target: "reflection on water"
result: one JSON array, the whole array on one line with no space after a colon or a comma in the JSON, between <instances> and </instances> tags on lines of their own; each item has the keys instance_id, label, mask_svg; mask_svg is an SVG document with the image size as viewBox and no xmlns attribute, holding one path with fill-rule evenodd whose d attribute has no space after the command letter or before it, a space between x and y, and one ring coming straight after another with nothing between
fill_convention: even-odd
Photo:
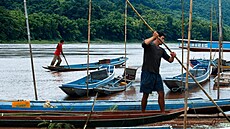
<instances>
[{"instance_id":1,"label":"reflection on water","mask_svg":"<svg viewBox=\"0 0 230 129\"><path fill-rule=\"evenodd\" d=\"M0 85L1 99L9 100L28 99L32 100L35 99L33 82L31 69L29 49L28 44L0 44L0 79L1 83ZM38 97L39 100L76 100L80 99L93 100L94 96L77 98L72 98L66 95L59 87L61 85L80 78L86 75L88 73L86 71L64 72L49 72L41 67L49 65L53 57L53 53L55 49L56 44L35 44L32 45L34 61L36 82ZM109 58L114 58L124 56L125 51L124 48L125 48L124 44L91 44L90 53L90 62L94 62L100 59ZM63 48L67 60L69 64L79 64L87 62L87 44L64 44ZM139 91L139 85L141 69L140 67L137 71L136 81L131 88L127 89L127 91L118 93L110 96L98 96L97 100L98 99L123 100L140 100L142 95ZM143 50L140 43L127 43L127 56L129 59L127 62L127 66L133 66L138 67L142 66ZM168 76L173 76L181 73L181 66L176 60L171 64L163 60L160 71L163 79ZM213 76L210 81L203 86L207 93L213 98L217 98L217 91L213 89ZM207 98L200 88L196 88L189 92L189 98L198 97ZM181 93L172 93L165 85L165 90L166 98L183 98L185 94ZM204 58L209 59L209 52L191 52L191 58ZM170 48L177 53L177 57L181 60L181 49L178 48L178 44L168 44L169 48ZM220 98L228 98L229 90L221 89L220 94ZM116 76L123 74L123 68L115 69ZM230 60L230 57L228 53L224 53L225 60ZM153 93L150 97L152 99L157 99L157 94ZM65 64L65 61L63 60L62 64ZM187 55L185 51L184 55Z\"/></svg>"}]
</instances>

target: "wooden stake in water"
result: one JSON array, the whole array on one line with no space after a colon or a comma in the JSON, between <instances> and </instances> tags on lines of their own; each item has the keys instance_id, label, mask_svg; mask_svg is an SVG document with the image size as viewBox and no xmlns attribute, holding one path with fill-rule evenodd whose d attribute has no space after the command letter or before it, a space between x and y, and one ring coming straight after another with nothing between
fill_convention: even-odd
<instances>
[{"instance_id":1,"label":"wooden stake in water","mask_svg":"<svg viewBox=\"0 0 230 129\"><path fill-rule=\"evenodd\" d=\"M33 57L31 44L30 39L30 33L29 24L27 11L26 0L24 0L24 5L25 15L27 28L28 40L30 52L31 62L32 71L33 79L34 88L35 94L35 99L38 100L37 93L36 85L35 74L34 70Z\"/></svg>"},{"instance_id":2,"label":"wooden stake in water","mask_svg":"<svg viewBox=\"0 0 230 129\"><path fill-rule=\"evenodd\" d=\"M91 16L91 6L92 2L93 1L89 0L89 5L88 20L88 46L87 61L87 83L86 81L87 85L87 98L89 95L89 87L88 89L89 75L88 77L89 73L89 55L90 41L90 32L91 34L90 30Z\"/></svg>"},{"instance_id":3,"label":"wooden stake in water","mask_svg":"<svg viewBox=\"0 0 230 129\"><path fill-rule=\"evenodd\" d=\"M181 48L182 52L182 56L181 54L182 62L183 65L184 63L184 0L181 0L182 15L182 27L181 25L182 29L182 42L181 40L182 46L182 50ZM181 70L181 80L185 79L184 78L183 74L184 72L182 67ZM181 81L181 86L183 86L183 81Z\"/></svg>"},{"instance_id":4,"label":"wooden stake in water","mask_svg":"<svg viewBox=\"0 0 230 129\"><path fill-rule=\"evenodd\" d=\"M217 99L221 98L220 97L219 85L220 79L220 74L221 68L220 68L222 65L221 61L222 62L221 52L222 50L222 17L221 12L222 14L221 4L221 0L219 0L219 52L218 67L218 74L217 89Z\"/></svg>"},{"instance_id":5,"label":"wooden stake in water","mask_svg":"<svg viewBox=\"0 0 230 129\"><path fill-rule=\"evenodd\" d=\"M188 107L187 101L188 97L188 83L189 77L188 79L189 73L189 67L190 51L190 41L191 37L192 21L192 12L193 2L194 1L190 0L190 4L189 19L189 24L188 33L188 37L187 52L187 59L186 78L185 90L184 105L184 110L185 108L184 113L184 119L183 128L186 129L187 125L187 110L186 110Z\"/></svg>"},{"instance_id":6,"label":"wooden stake in water","mask_svg":"<svg viewBox=\"0 0 230 129\"><path fill-rule=\"evenodd\" d=\"M126 50L127 36L127 0L125 3L125 12L124 21L125 25L124 23L125 28L124 26L125 30L125 38L124 36L125 42L124 40L125 44L125 64L124 77L126 83ZM126 89L127 84L125 87L125 91Z\"/></svg>"}]
</instances>

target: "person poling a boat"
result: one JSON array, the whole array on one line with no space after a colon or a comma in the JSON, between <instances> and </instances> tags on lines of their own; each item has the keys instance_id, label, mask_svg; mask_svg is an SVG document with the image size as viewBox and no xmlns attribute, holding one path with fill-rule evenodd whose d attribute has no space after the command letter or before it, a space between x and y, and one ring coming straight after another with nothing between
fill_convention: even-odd
<instances>
[{"instance_id":1,"label":"person poling a boat","mask_svg":"<svg viewBox=\"0 0 230 129\"><path fill-rule=\"evenodd\" d=\"M159 69L161 61L161 57L170 63L174 61L174 58L176 55L175 51L170 53L171 56L169 56L166 52L160 45L162 45L162 41L161 43L160 38L164 43L165 34L161 32L154 31L152 37L146 39L142 42L142 46L144 49L144 53L142 69L141 76L140 92L143 93L142 102L141 101L142 108L142 112L144 112L146 108L147 104L147 100L152 91L157 91L158 95L158 103L160 107L161 112L165 112L165 104L164 91L163 82L160 74L159 73Z\"/></svg>"},{"instance_id":2,"label":"person poling a boat","mask_svg":"<svg viewBox=\"0 0 230 129\"><path fill-rule=\"evenodd\" d=\"M61 41L57 44L56 49L54 53L54 56L50 66L53 67L54 67L54 65L57 59L58 61L55 66L56 67L60 66L60 65L62 61L61 56L60 58L60 54L62 54L64 56L62 48L63 43L64 45L64 40L59 40Z\"/></svg>"}]
</instances>

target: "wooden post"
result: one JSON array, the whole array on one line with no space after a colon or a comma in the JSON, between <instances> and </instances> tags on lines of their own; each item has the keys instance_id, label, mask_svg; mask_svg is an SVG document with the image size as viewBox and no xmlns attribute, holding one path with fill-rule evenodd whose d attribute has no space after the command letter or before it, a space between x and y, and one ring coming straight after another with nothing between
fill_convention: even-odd
<instances>
[{"instance_id":1,"label":"wooden post","mask_svg":"<svg viewBox=\"0 0 230 129\"><path fill-rule=\"evenodd\" d=\"M181 0L182 14L182 32L181 30L182 34L182 42L181 40L182 44L182 50L181 48L182 52L182 56L181 54L182 62L183 65L184 61L184 0ZM183 80L184 76L183 75L184 72L182 67L181 70L181 77L182 79L181 80ZM181 82L181 87L183 85L183 81L182 81Z\"/></svg>"},{"instance_id":2,"label":"wooden post","mask_svg":"<svg viewBox=\"0 0 230 129\"><path fill-rule=\"evenodd\" d=\"M24 5L25 15L27 28L28 40L30 52L31 63L32 71L33 79L34 89L35 95L35 99L38 100L37 93L36 85L35 74L34 70L33 57L31 43L30 37L30 33L29 24L27 11L26 0L24 0Z\"/></svg>"},{"instance_id":3,"label":"wooden post","mask_svg":"<svg viewBox=\"0 0 230 129\"><path fill-rule=\"evenodd\" d=\"M190 0L190 8L189 17L189 21L188 36L187 51L187 64L186 75L186 79L185 92L184 103L185 101L184 106L184 110L185 108L184 113L184 123L183 125L184 129L186 129L187 125L187 110L186 110L188 107L187 101L188 97L188 81L189 71L189 67L190 51L190 41L191 37L192 21L192 12L193 2L194 1Z\"/></svg>"},{"instance_id":4,"label":"wooden post","mask_svg":"<svg viewBox=\"0 0 230 129\"><path fill-rule=\"evenodd\" d=\"M125 32L125 36L124 38L125 42L124 40L125 44L125 64L124 77L126 83L126 50L127 36L127 0L125 3L125 12L124 21L125 25L124 23L125 28L124 26ZM126 89L127 84L125 87L125 91Z\"/></svg>"},{"instance_id":5,"label":"wooden post","mask_svg":"<svg viewBox=\"0 0 230 129\"><path fill-rule=\"evenodd\" d=\"M217 77L218 75L217 88L217 99L221 98L220 97L220 92L219 89L220 91L219 87L220 75L221 68L220 68L222 65L221 61L222 62L221 52L222 44L222 17L221 12L222 14L221 7L221 0L219 0L219 52L218 67L218 73Z\"/></svg>"},{"instance_id":6,"label":"wooden post","mask_svg":"<svg viewBox=\"0 0 230 129\"><path fill-rule=\"evenodd\" d=\"M211 66L212 59L212 15L213 17L212 12L213 7L211 3L210 16L210 64ZM209 82L210 80L211 70L210 72L209 70ZM209 67L211 68L213 67ZM210 83L209 84L210 86Z\"/></svg>"},{"instance_id":7,"label":"wooden post","mask_svg":"<svg viewBox=\"0 0 230 129\"><path fill-rule=\"evenodd\" d=\"M88 20L88 45L87 60L87 98L89 95L89 87L88 89L89 75L88 77L89 73L89 55L90 41L90 32L91 34L90 30L91 16L91 6L92 2L93 1L89 0L89 5Z\"/></svg>"}]
</instances>

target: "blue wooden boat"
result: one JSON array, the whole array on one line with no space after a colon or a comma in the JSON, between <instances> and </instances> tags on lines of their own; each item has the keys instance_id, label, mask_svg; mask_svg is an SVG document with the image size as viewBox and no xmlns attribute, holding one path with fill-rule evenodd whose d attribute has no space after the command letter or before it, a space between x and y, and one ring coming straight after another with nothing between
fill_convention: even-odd
<instances>
[{"instance_id":1,"label":"blue wooden boat","mask_svg":"<svg viewBox=\"0 0 230 129\"><path fill-rule=\"evenodd\" d=\"M210 48L213 52L218 52L219 50L219 41L212 41L212 46L210 41L200 40L190 40L190 51L201 52L210 52ZM222 42L223 52L230 52L230 42L228 41L224 41ZM182 42L179 42L179 48L186 49L187 49L187 47L188 39L183 39L184 43L184 45L182 48L181 43ZM182 39L178 39L179 41L182 41Z\"/></svg>"},{"instance_id":2,"label":"blue wooden boat","mask_svg":"<svg viewBox=\"0 0 230 129\"><path fill-rule=\"evenodd\" d=\"M94 88L100 85L105 84L114 79L114 73L115 75L114 69L115 69L113 65L104 65L100 67L99 70L97 70L92 72L91 71L89 75L79 79L75 81L70 82L65 84L61 84L63 85L58 88L61 88L67 95L75 97L78 96L83 96L87 94L87 89L89 93L92 93Z\"/></svg>"},{"instance_id":3,"label":"blue wooden boat","mask_svg":"<svg viewBox=\"0 0 230 129\"><path fill-rule=\"evenodd\" d=\"M101 95L108 95L123 91L124 91L130 87L135 80L136 74L136 70L138 69L132 68L125 68L125 69L124 73L122 77L117 77L105 84L100 85L94 88L94 91L97 92Z\"/></svg>"},{"instance_id":4,"label":"blue wooden boat","mask_svg":"<svg viewBox=\"0 0 230 129\"><path fill-rule=\"evenodd\" d=\"M192 68L198 64L202 62L203 59L190 59L190 65Z\"/></svg>"},{"instance_id":5,"label":"blue wooden boat","mask_svg":"<svg viewBox=\"0 0 230 129\"><path fill-rule=\"evenodd\" d=\"M156 110L151 110L143 112L141 111L134 111L130 110L126 111L107 111L79 112L70 111L66 112L43 112L45 111L39 112L32 112L28 111L24 112L7 112L1 113L0 122L0 126L3 127L39 127L48 127L50 123L54 124L63 123L74 126L74 128L78 128L87 127L101 127L123 127L136 126L140 125L153 123L165 121L174 119L184 113L184 108L180 108L178 109L166 110L165 113L160 112L162 111Z\"/></svg>"},{"instance_id":6,"label":"blue wooden boat","mask_svg":"<svg viewBox=\"0 0 230 129\"><path fill-rule=\"evenodd\" d=\"M202 62L198 63L194 68L189 70L189 71L195 78L199 84L202 84L208 81L210 73L211 73L210 60L202 60ZM186 81L186 73L182 73L184 74L177 75L173 77L167 77L164 79L163 80L166 85L171 91L175 92L184 90ZM198 86L194 80L189 75L188 80L188 85L189 89L191 89Z\"/></svg>"},{"instance_id":7,"label":"blue wooden boat","mask_svg":"<svg viewBox=\"0 0 230 129\"><path fill-rule=\"evenodd\" d=\"M126 58L124 57L117 57L119 58L109 59L104 59L100 60L97 62L89 63L89 66L86 62L86 64L78 64L66 65L62 65L58 67L44 66L42 67L45 69L47 69L51 71L63 72L72 71L80 71L87 70L87 66L88 67L90 71L91 70L99 69L99 67L106 64L110 65L114 65L115 67L119 67L123 65L128 59L126 56Z\"/></svg>"},{"instance_id":8,"label":"blue wooden boat","mask_svg":"<svg viewBox=\"0 0 230 129\"><path fill-rule=\"evenodd\" d=\"M96 111L106 111L110 110L114 111L119 110L117 111L132 110L141 110L141 101L122 101L100 100L96 100L95 102L91 100L86 100L64 101L30 101L26 100L28 101L0 101L0 113L7 112L31 111L44 111L49 112L56 111L60 112L73 111L86 111L90 112L92 108L93 102L94 106L93 110ZM219 111L214 104L210 101L206 99L198 98L191 98L189 99L188 100L188 106L189 108L188 113L191 114L212 114L219 113ZM184 99L166 99L165 102L165 109L169 110L172 109L183 108L184 106ZM216 104L224 111L230 111L230 99L218 99L220 100L215 100ZM146 110L160 110L158 103L158 100L149 100L147 105Z\"/></svg>"}]
</instances>

